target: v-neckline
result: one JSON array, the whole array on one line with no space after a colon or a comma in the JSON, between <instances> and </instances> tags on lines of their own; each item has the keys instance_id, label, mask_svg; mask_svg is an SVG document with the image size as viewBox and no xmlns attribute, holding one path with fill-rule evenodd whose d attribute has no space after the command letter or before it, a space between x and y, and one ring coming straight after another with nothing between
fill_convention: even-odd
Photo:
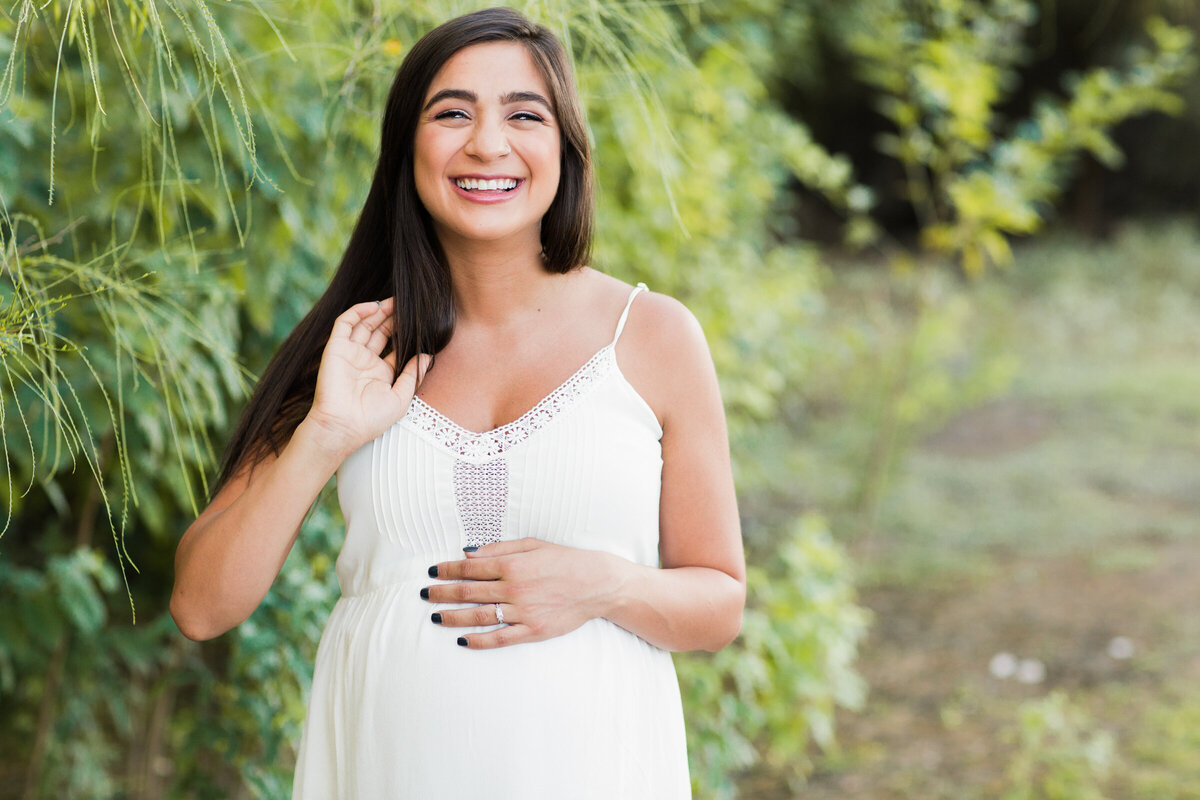
<instances>
[{"instance_id":1,"label":"v-neckline","mask_svg":"<svg viewBox=\"0 0 1200 800\"><path fill-rule=\"evenodd\" d=\"M420 430L430 433L445 446L463 456L494 456L523 441L554 418L589 387L611 370L600 370L602 365L612 365L616 362L611 356L615 343L610 343L601 348L573 373L525 412L515 419L486 431L475 431L461 425L418 396L414 396L404 418Z\"/></svg>"}]
</instances>

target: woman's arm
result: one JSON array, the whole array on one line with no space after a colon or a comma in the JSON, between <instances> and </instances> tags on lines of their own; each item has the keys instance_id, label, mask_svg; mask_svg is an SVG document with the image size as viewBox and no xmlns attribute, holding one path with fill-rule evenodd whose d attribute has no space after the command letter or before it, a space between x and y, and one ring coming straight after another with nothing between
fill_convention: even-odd
<instances>
[{"instance_id":1,"label":"woman's arm","mask_svg":"<svg viewBox=\"0 0 1200 800\"><path fill-rule=\"evenodd\" d=\"M219 492L182 537L175 553L175 583L169 607L178 627L187 637L198 640L214 638L245 620L258 607L291 550L308 509L346 456L403 416L411 400L417 377L418 359L411 360L393 384L393 361L380 357L392 327L392 300L358 304L338 317L322 357L312 408L278 456L270 455L243 467ZM427 369L428 357L421 358L421 370Z\"/></svg>"},{"instance_id":2,"label":"woman's arm","mask_svg":"<svg viewBox=\"0 0 1200 800\"><path fill-rule=\"evenodd\" d=\"M214 638L241 623L257 608L277 575L296 540L306 513L341 461L339 455L323 446L307 421L301 424L277 457L270 455L240 472L225 485L181 538L175 555L175 581L169 610L181 632L193 641Z\"/></svg>"},{"instance_id":3,"label":"woman's arm","mask_svg":"<svg viewBox=\"0 0 1200 800\"><path fill-rule=\"evenodd\" d=\"M459 644L474 649L486 649L542 640L566 634L593 618L605 618L661 648L675 651L701 649L716 651L730 643L739 631L745 594L744 583L724 570L691 565L657 568L637 564L610 553L574 548L528 538L485 545L463 561L439 563L435 577L463 582L429 587L426 599L438 603L479 603L477 607L435 612L434 621L447 626L494 625L497 621L493 603L500 603L509 626L460 638Z\"/></svg>"},{"instance_id":4,"label":"woman's arm","mask_svg":"<svg viewBox=\"0 0 1200 800\"><path fill-rule=\"evenodd\" d=\"M611 554L582 550L530 539L489 544L459 561L436 565L436 577L467 582L430 586L427 600L444 603L501 603L509 626L462 638L468 647L482 649L550 638L568 632L592 618L603 617L666 650L720 649L734 639L740 629L745 596L745 566L729 456L726 426L715 373L701 328L684 306L668 297L652 294L635 302L617 352L625 375L658 414L662 425L663 470L660 509L660 569L636 564ZM455 626L495 624L495 610L490 604L474 608L440 612L441 624Z\"/></svg>"}]
</instances>

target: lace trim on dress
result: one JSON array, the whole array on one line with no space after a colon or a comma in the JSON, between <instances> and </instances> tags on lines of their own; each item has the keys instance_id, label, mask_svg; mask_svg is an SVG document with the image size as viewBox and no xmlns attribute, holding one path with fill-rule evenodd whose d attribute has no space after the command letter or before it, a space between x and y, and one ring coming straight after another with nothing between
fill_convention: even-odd
<instances>
[{"instance_id":1,"label":"lace trim on dress","mask_svg":"<svg viewBox=\"0 0 1200 800\"><path fill-rule=\"evenodd\" d=\"M461 457L476 459L494 458L527 439L554 419L614 369L613 345L609 344L599 351L562 384L516 420L486 432L471 431L457 424L417 397L413 398L405 418L414 428L430 436L442 446Z\"/></svg>"},{"instance_id":2,"label":"lace trim on dress","mask_svg":"<svg viewBox=\"0 0 1200 800\"><path fill-rule=\"evenodd\" d=\"M453 474L456 508L467 546L482 546L502 539L509 487L508 462L503 458L497 458L483 463L475 463L459 459L455 461Z\"/></svg>"}]
</instances>

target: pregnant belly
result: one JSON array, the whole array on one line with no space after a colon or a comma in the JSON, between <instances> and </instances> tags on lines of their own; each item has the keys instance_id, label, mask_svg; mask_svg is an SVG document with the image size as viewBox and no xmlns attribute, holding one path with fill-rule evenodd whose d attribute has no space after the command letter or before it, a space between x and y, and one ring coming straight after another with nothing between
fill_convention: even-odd
<instances>
[{"instance_id":1,"label":"pregnant belly","mask_svg":"<svg viewBox=\"0 0 1200 800\"><path fill-rule=\"evenodd\" d=\"M393 796L508 796L497 792L497 774L514 787L513 798L558 789L547 796L561 796L563 779L595 786L595 796L641 797L648 788L664 793L653 797L677 797L681 771L686 786L686 759L678 688L670 655L605 620L592 620L569 634L544 641L482 651L457 646L456 637L475 629L445 628L431 623L429 614L440 607L418 598L426 579L414 577L364 595L340 600L329 620L318 655L302 761L321 758L346 781L391 781ZM354 791L340 785L339 797L368 796L371 786ZM670 789L658 775L671 772ZM450 794L445 781L459 787Z\"/></svg>"}]
</instances>

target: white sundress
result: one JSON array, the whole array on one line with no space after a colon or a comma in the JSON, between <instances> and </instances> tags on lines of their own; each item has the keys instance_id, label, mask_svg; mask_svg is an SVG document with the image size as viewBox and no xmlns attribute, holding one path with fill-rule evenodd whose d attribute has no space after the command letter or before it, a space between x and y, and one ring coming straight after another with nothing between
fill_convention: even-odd
<instances>
[{"instance_id":1,"label":"white sundress","mask_svg":"<svg viewBox=\"0 0 1200 800\"><path fill-rule=\"evenodd\" d=\"M432 612L452 607L420 599L420 588L437 583L426 574L430 564L462 558L463 546L526 537L612 553L642 565L658 566L662 431L653 412L620 372L614 350L640 283L630 294L612 340L557 389L515 421L483 434L465 430L416 397L402 420L348 457L337 472L337 492L346 522L346 539L336 564L342 595L332 612L319 645L309 707L294 777L293 800L382 800L386 798L500 800L574 798L602 800L673 800L690 797L683 715L671 655L606 620L593 619L571 633L549 640L481 651L457 646L456 638L477 629L440 627L429 620Z\"/></svg>"}]
</instances>

